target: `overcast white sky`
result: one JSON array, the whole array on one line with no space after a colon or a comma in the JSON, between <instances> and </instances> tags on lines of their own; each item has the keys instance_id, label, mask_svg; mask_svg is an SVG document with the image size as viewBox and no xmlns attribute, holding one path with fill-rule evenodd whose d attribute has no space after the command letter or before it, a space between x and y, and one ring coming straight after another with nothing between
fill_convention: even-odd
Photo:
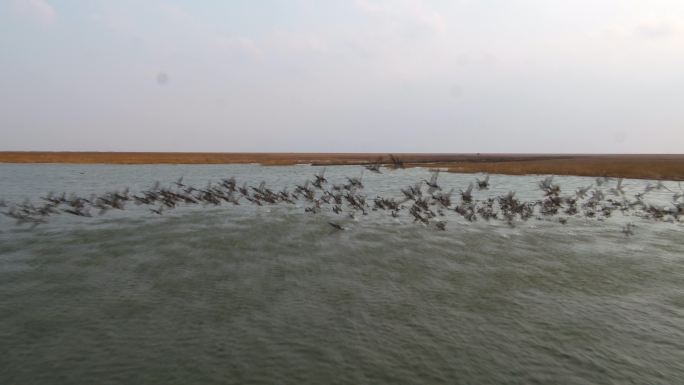
<instances>
[{"instance_id":1,"label":"overcast white sky","mask_svg":"<svg viewBox=\"0 0 684 385\"><path fill-rule=\"evenodd\" d=\"M0 0L0 150L199 151L481 152L615 152L684 153L684 0L266 0L262 1L176 0Z\"/></svg>"}]
</instances>

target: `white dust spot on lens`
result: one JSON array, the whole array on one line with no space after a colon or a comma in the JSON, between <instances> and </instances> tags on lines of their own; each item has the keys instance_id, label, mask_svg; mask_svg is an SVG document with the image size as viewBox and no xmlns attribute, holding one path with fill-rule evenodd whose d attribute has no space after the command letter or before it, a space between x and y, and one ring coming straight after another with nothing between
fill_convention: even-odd
<instances>
[{"instance_id":1,"label":"white dust spot on lens","mask_svg":"<svg viewBox=\"0 0 684 385\"><path fill-rule=\"evenodd\" d=\"M167 74L164 72L159 72L156 77L156 80L158 84L162 86L167 84L169 79L168 74Z\"/></svg>"},{"instance_id":2,"label":"white dust spot on lens","mask_svg":"<svg viewBox=\"0 0 684 385\"><path fill-rule=\"evenodd\" d=\"M626 139L626 135L625 132L621 131L620 132L616 132L614 135L614 138L615 142L620 143L624 143Z\"/></svg>"},{"instance_id":3,"label":"white dust spot on lens","mask_svg":"<svg viewBox=\"0 0 684 385\"><path fill-rule=\"evenodd\" d=\"M462 96L463 92L463 88L460 86L456 85L452 85L450 88L449 92L450 96L454 99L460 99Z\"/></svg>"}]
</instances>

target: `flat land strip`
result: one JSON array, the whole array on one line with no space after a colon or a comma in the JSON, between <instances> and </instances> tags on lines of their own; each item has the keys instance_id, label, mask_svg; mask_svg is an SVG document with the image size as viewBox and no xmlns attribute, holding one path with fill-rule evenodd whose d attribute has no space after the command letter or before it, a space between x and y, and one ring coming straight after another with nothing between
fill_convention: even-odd
<instances>
[{"instance_id":1,"label":"flat land strip","mask_svg":"<svg viewBox=\"0 0 684 385\"><path fill-rule=\"evenodd\" d=\"M302 164L325 165L359 165L379 163L392 167L417 167L442 168L454 172L520 175L525 174L541 174L620 177L641 179L684 180L684 154L516 154L466 154L386 153L186 153L126 152L0 152L0 163L52 163L103 164L235 164L256 163L268 166Z\"/></svg>"}]
</instances>

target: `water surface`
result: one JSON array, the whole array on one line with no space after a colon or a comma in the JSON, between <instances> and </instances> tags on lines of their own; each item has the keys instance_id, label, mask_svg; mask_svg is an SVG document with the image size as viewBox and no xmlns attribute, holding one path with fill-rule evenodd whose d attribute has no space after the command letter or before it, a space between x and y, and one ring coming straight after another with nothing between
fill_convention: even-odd
<instances>
[{"instance_id":1,"label":"water surface","mask_svg":"<svg viewBox=\"0 0 684 385\"><path fill-rule=\"evenodd\" d=\"M299 384L341 383L596 384L684 384L684 235L682 224L654 222L616 214L606 222L572 217L566 225L548 220L522 222L512 228L501 222L467 222L454 215L448 218L447 232L413 223L405 213L397 219L375 213L354 220L327 212L316 215L304 213L304 206L257 206L183 207L159 217L133 204L129 209L88 219L62 215L39 227L16 226L10 218L0 217L0 384L260 383ZM198 186L230 176L255 185L262 180L277 188L301 183L319 170L308 166L264 167L253 165L201 166L7 165L0 165L0 197L9 202L35 201L50 191L87 195L129 186L133 192L150 187L156 179L166 185L184 175L184 182ZM363 175L366 195L402 196L398 189L430 175L426 169L413 169ZM492 176L491 196L515 190L521 198L538 198L537 176ZM325 174L334 184L363 173L360 167L329 167ZM441 174L440 183L447 187L466 187L473 175ZM555 180L567 191L594 182L590 178L560 177ZM619 231L626 221L638 224L634 237L626 237ZM647 182L628 180L626 188L637 192ZM348 228L337 232L327 224L332 219ZM653 197L666 203L668 196L662 191Z\"/></svg>"}]
</instances>

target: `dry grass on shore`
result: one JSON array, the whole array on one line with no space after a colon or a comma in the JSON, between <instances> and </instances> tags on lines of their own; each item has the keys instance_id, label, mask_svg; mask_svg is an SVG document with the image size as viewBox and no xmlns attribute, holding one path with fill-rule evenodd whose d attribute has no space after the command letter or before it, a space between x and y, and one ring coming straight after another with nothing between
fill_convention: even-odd
<instances>
[{"instance_id":1,"label":"dry grass on shore","mask_svg":"<svg viewBox=\"0 0 684 385\"><path fill-rule=\"evenodd\" d=\"M684 155L578 155L556 154L393 154L394 158L400 160L407 167L423 166L447 168L451 172L505 174L515 175L528 174L542 174L621 177L645 179L684 180ZM197 153L87 152L0 152L0 163L66 163L87 164L91 163L110 164L224 164L257 163L265 165L289 165L303 163L309 163L319 165L344 165L365 164L379 161L386 164L391 164L390 154L368 153Z\"/></svg>"}]
</instances>

